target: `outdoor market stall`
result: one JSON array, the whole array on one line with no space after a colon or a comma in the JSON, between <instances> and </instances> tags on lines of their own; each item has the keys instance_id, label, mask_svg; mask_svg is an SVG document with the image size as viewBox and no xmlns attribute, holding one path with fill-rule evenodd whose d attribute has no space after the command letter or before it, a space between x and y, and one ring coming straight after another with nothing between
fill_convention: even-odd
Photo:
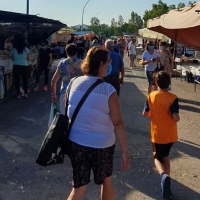
<instances>
[{"instance_id":1,"label":"outdoor market stall","mask_svg":"<svg viewBox=\"0 0 200 200\"><path fill-rule=\"evenodd\" d=\"M199 45L200 38L200 14L199 16L200 8L200 2L198 2L184 8L169 11L168 13L156 18L147 21L147 28L154 31L164 34L173 40L187 47L193 48L198 51L199 49L200 51L200 43ZM186 59L183 55L183 57L174 59L178 67L179 66L180 66L181 70L181 76L184 71L188 71L191 72L196 80L197 82L199 75L200 77L200 59L193 57ZM195 70L191 70L191 68L195 68ZM189 62L189 66L188 68L188 64ZM179 70L178 68L176 69Z\"/></svg>"},{"instance_id":2,"label":"outdoor market stall","mask_svg":"<svg viewBox=\"0 0 200 200\"><path fill-rule=\"evenodd\" d=\"M29 77L33 75L33 66L35 66L37 61L38 49L34 46L40 43L43 39L47 39L51 33L55 32L60 29L66 27L66 24L64 24L59 21L51 19L40 17L36 15L30 15L19 13L3 11L0 10L0 65L4 72L4 76L5 90L9 90L12 85L12 72L13 64L11 58L11 52L4 50L4 43L8 35L12 34L14 37L20 34L25 34L27 37L27 41L30 46L30 52L31 58L29 62L29 71L28 69ZM3 83L1 80L0 84ZM2 89L1 85L0 86Z\"/></svg>"}]
</instances>

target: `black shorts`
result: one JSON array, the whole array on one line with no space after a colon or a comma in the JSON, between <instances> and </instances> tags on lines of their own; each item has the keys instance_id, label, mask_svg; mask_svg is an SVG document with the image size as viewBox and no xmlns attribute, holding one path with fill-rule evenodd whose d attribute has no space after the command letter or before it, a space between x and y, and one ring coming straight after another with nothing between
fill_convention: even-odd
<instances>
[{"instance_id":1,"label":"black shorts","mask_svg":"<svg viewBox=\"0 0 200 200\"><path fill-rule=\"evenodd\" d=\"M153 149L153 154L154 158L157 158L162 164L163 162L163 158L169 156L169 154L170 150L173 145L173 143L164 144L160 144L152 143Z\"/></svg>"},{"instance_id":2,"label":"black shorts","mask_svg":"<svg viewBox=\"0 0 200 200\"><path fill-rule=\"evenodd\" d=\"M72 164L73 172L73 180L74 184L73 187L76 188L83 186L89 183L90 182L90 178L91 170L93 171L94 177L94 182L97 184L101 184L103 183L105 178L111 176L113 171L113 157L115 146L114 144L113 146L106 148L94 148L82 146L73 142L71 142L71 152L70 159Z\"/></svg>"}]
</instances>

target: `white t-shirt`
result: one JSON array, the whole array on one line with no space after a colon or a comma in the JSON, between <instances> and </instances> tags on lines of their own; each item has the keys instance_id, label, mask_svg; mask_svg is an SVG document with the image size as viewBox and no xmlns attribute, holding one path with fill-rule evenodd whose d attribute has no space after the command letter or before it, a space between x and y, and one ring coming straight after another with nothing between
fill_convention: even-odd
<instances>
[{"instance_id":1,"label":"white t-shirt","mask_svg":"<svg viewBox=\"0 0 200 200\"><path fill-rule=\"evenodd\" d=\"M134 44L132 43L131 42L130 49L130 54L136 55L136 49Z\"/></svg>"},{"instance_id":2,"label":"white t-shirt","mask_svg":"<svg viewBox=\"0 0 200 200\"><path fill-rule=\"evenodd\" d=\"M70 140L80 145L95 148L106 148L112 146L115 142L114 126L113 125L110 117L110 113L108 101L111 94L116 91L113 86L105 82L95 87L89 95L82 106L72 126L69 137ZM99 78L97 77L86 76L82 76L75 79L72 84L69 97L69 104L67 113L70 119L71 119L77 105L84 94L91 85Z\"/></svg>"},{"instance_id":3,"label":"white t-shirt","mask_svg":"<svg viewBox=\"0 0 200 200\"><path fill-rule=\"evenodd\" d=\"M158 51L154 49L154 50L153 54L149 54L149 52L147 50L145 51L144 52L142 56L142 57L145 61L149 61L153 58L157 58L159 55ZM157 62L151 62L146 65L145 66L145 70L148 71L154 71L157 66Z\"/></svg>"}]
</instances>

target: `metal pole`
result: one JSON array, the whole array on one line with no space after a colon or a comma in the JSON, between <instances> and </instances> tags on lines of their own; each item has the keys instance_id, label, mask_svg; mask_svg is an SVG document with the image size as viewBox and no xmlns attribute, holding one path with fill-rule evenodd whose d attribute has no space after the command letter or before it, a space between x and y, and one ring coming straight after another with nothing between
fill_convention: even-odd
<instances>
[{"instance_id":1,"label":"metal pole","mask_svg":"<svg viewBox=\"0 0 200 200\"><path fill-rule=\"evenodd\" d=\"M29 0L27 0L27 9L26 12L27 10L26 14L29 15Z\"/></svg>"},{"instance_id":2,"label":"metal pole","mask_svg":"<svg viewBox=\"0 0 200 200\"><path fill-rule=\"evenodd\" d=\"M95 14L94 17L95 17L102 12L99 12Z\"/></svg>"},{"instance_id":3,"label":"metal pole","mask_svg":"<svg viewBox=\"0 0 200 200\"><path fill-rule=\"evenodd\" d=\"M29 0L27 0L26 10L26 14L29 15ZM27 18L26 27L26 31L28 35L29 23L28 19ZM27 37L28 37L28 36L27 35Z\"/></svg>"},{"instance_id":4,"label":"metal pole","mask_svg":"<svg viewBox=\"0 0 200 200\"><path fill-rule=\"evenodd\" d=\"M84 10L87 4L90 0L88 0L85 4L83 8L82 15L82 20L81 31L82 33L83 27L83 22Z\"/></svg>"}]
</instances>

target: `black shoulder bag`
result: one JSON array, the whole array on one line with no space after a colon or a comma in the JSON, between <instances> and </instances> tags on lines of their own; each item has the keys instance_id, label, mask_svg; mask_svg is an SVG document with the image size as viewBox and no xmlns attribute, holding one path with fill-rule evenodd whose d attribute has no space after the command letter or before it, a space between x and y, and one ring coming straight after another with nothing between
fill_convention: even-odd
<instances>
[{"instance_id":1,"label":"black shoulder bag","mask_svg":"<svg viewBox=\"0 0 200 200\"><path fill-rule=\"evenodd\" d=\"M70 156L70 144L69 139L68 139L71 128L78 113L81 107L88 96L95 87L101 83L104 82L102 79L98 79L95 83L91 85L82 98L76 108L73 114L71 121L69 121L69 119L67 115L68 103L69 95L72 83L69 85L68 92L68 97L66 103L65 115L64 115L57 113L54 118L51 125L48 130L42 143L36 162L40 165L44 166L56 164L61 164L64 162L64 158L65 154L69 156Z\"/></svg>"}]
</instances>

